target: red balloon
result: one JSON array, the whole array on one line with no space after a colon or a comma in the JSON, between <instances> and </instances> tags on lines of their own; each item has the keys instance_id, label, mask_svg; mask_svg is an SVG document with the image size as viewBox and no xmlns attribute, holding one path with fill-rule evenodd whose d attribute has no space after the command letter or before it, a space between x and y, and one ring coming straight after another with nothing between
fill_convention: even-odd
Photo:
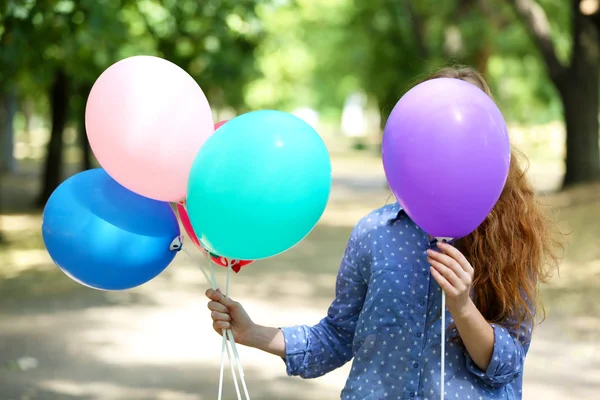
<instances>
[{"instance_id":1,"label":"red balloon","mask_svg":"<svg viewBox=\"0 0 600 400\"><path fill-rule=\"evenodd\" d=\"M232 269L236 274L241 270L241 268L254 262L250 260L231 260L232 264ZM223 267L228 268L228 259L215 254L209 253L211 258L212 262ZM207 251L202 247L201 249L206 255Z\"/></svg>"},{"instance_id":2,"label":"red balloon","mask_svg":"<svg viewBox=\"0 0 600 400\"><path fill-rule=\"evenodd\" d=\"M185 207L185 202L181 202L177 204L177 210L184 229L194 244L205 254L209 254L213 263L226 268L228 267L228 259L215 254L210 253L202 246L193 230L187 211ZM241 268L252 263L252 260L232 260L232 270L237 273L239 272ZM214 125L215 131L229 120L223 120Z\"/></svg>"},{"instance_id":3,"label":"red balloon","mask_svg":"<svg viewBox=\"0 0 600 400\"><path fill-rule=\"evenodd\" d=\"M216 130L227 122L228 122L228 120L224 120L222 121L221 121L214 125L214 129L216 132Z\"/></svg>"},{"instance_id":4,"label":"red balloon","mask_svg":"<svg viewBox=\"0 0 600 400\"><path fill-rule=\"evenodd\" d=\"M201 246L193 229L187 212L184 206L185 202L180 202L176 204L179 217L184 228L188 236L191 240L197 247Z\"/></svg>"}]
</instances>

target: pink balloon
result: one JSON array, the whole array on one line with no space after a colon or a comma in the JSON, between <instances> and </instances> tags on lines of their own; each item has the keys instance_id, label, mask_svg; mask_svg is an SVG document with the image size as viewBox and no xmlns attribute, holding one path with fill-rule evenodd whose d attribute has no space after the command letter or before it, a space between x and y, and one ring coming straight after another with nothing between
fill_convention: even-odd
<instances>
[{"instance_id":1,"label":"pink balloon","mask_svg":"<svg viewBox=\"0 0 600 400\"><path fill-rule=\"evenodd\" d=\"M166 60L150 56L135 56L117 62L102 73L93 86L86 105L86 128L91 147L100 164L112 178L130 190L144 196L158 200L175 202L185 198L189 173L194 159L202 145L214 131L211 109L205 95L194 79L181 68Z\"/></svg>"}]
</instances>

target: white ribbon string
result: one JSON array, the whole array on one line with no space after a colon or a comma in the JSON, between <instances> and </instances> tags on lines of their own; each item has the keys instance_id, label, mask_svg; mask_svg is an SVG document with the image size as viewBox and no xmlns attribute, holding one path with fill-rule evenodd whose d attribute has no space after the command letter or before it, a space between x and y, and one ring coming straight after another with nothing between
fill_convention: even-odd
<instances>
[{"instance_id":1,"label":"white ribbon string","mask_svg":"<svg viewBox=\"0 0 600 400\"><path fill-rule=\"evenodd\" d=\"M446 296L444 291L442 289L442 295L441 306L442 310L441 315L441 379L440 377L441 387L440 395L441 400L444 400L445 386L444 387L445 375L445 336L446 332L445 325L446 325L445 320Z\"/></svg>"},{"instance_id":2,"label":"white ribbon string","mask_svg":"<svg viewBox=\"0 0 600 400\"><path fill-rule=\"evenodd\" d=\"M227 341L227 330L223 329L222 332L222 339L223 337L222 345L221 362L219 383L218 400L222 400L222 393L224 373L224 360L225 352L226 350L229 361L233 380L238 400L241 400L241 396L238 383L234 365L234 361L231 354ZM217 282L212 261L210 256L207 252L207 261L208 261L211 278L212 288L213 290L217 290L218 285ZM226 293L226 298L228 295L228 284L227 286ZM241 378L243 382L243 377L241 377Z\"/></svg>"},{"instance_id":3,"label":"white ribbon string","mask_svg":"<svg viewBox=\"0 0 600 400\"><path fill-rule=\"evenodd\" d=\"M203 265L199 264L200 268L200 269L206 280L211 286L212 288L212 281L205 270L202 266ZM182 251L194 262L195 262L194 258L184 246L182 249Z\"/></svg>"},{"instance_id":4,"label":"white ribbon string","mask_svg":"<svg viewBox=\"0 0 600 400\"><path fill-rule=\"evenodd\" d=\"M247 400L251 400L250 399L249 393L246 385L245 378L242 365L237 348L233 333L231 329L227 330L227 335L231 344L240 377L245 396ZM230 282L233 261L228 260L228 268L226 286L226 293L225 295L228 299Z\"/></svg>"},{"instance_id":5,"label":"white ribbon string","mask_svg":"<svg viewBox=\"0 0 600 400\"><path fill-rule=\"evenodd\" d=\"M440 399L444 400L445 396L445 356L446 322L446 294L442 288L441 307L441 359L440 382ZM438 237L435 239L439 242L450 243L452 242L452 238Z\"/></svg>"},{"instance_id":6,"label":"white ribbon string","mask_svg":"<svg viewBox=\"0 0 600 400\"><path fill-rule=\"evenodd\" d=\"M244 393L246 400L251 400L244 377L243 369L232 330L223 330L223 340L221 360L220 376L219 383L218 400L222 400L222 393L224 370L224 355L226 350L229 361L238 400L241 400L241 396L234 367L234 359L238 370ZM210 275L209 276L203 266L199 264L201 271L213 290L217 290L218 286L210 254L206 254ZM225 297L229 299L229 290L231 278L231 274L233 262L228 260L228 271L227 276ZM190 259L194 260L190 253L184 247L182 251L187 254ZM231 346L231 350L234 354L232 359L231 354L227 341Z\"/></svg>"},{"instance_id":7,"label":"white ribbon string","mask_svg":"<svg viewBox=\"0 0 600 400\"><path fill-rule=\"evenodd\" d=\"M222 398L222 394L224 370L224 364L225 360L224 356L226 351L229 360L233 379L237 395L237 399L241 400L241 396L233 363L230 350L225 341L224 340L223 345L221 359L221 366L219 383L218 394L218 399L221 400ZM209 276L207 272L201 263L198 263L201 271L211 288L216 291L218 286L212 265L210 259L210 255L207 254L207 260L210 268L211 276ZM193 256L189 253L185 247L181 249L192 261L196 261ZM225 330L223 330L223 336L225 339Z\"/></svg>"}]
</instances>

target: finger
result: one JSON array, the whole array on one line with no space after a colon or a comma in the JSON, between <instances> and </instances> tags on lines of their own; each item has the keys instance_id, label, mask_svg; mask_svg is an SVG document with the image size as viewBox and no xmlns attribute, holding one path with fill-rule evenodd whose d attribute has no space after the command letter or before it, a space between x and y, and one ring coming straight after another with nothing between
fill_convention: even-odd
<instances>
[{"instance_id":1,"label":"finger","mask_svg":"<svg viewBox=\"0 0 600 400\"><path fill-rule=\"evenodd\" d=\"M240 304L226 297L221 293L218 290L212 293L212 300L218 302L227 307L230 311L234 311L236 309L240 307Z\"/></svg>"},{"instance_id":2,"label":"finger","mask_svg":"<svg viewBox=\"0 0 600 400\"><path fill-rule=\"evenodd\" d=\"M456 294L454 287L433 267L430 267L430 270L433 277L440 286L445 293L451 295Z\"/></svg>"},{"instance_id":3,"label":"finger","mask_svg":"<svg viewBox=\"0 0 600 400\"><path fill-rule=\"evenodd\" d=\"M220 321L231 322L231 316L229 315L230 314L213 311L211 314L211 318L216 322L216 321Z\"/></svg>"},{"instance_id":4,"label":"finger","mask_svg":"<svg viewBox=\"0 0 600 400\"><path fill-rule=\"evenodd\" d=\"M443 253L431 250L428 250L427 254L428 254L429 258L439 262L447 267L453 271L459 278L465 282L467 282L470 280L470 276L456 260L449 256Z\"/></svg>"},{"instance_id":5,"label":"finger","mask_svg":"<svg viewBox=\"0 0 600 400\"><path fill-rule=\"evenodd\" d=\"M207 306L209 310L224 313L229 313L229 309L224 305L220 303L215 301L212 301L208 303Z\"/></svg>"},{"instance_id":6,"label":"finger","mask_svg":"<svg viewBox=\"0 0 600 400\"><path fill-rule=\"evenodd\" d=\"M216 291L212 289L208 289L205 294L209 299L215 301L219 301L220 296L222 296L218 288Z\"/></svg>"},{"instance_id":7,"label":"finger","mask_svg":"<svg viewBox=\"0 0 600 400\"><path fill-rule=\"evenodd\" d=\"M438 248L458 262L458 263L465 271L469 273L473 272L473 268L462 252L455 247L447 243L438 243Z\"/></svg>"},{"instance_id":8,"label":"finger","mask_svg":"<svg viewBox=\"0 0 600 400\"><path fill-rule=\"evenodd\" d=\"M214 329L218 331L220 331L224 329L229 330L227 329L231 329L231 325L230 322L222 321L214 321L213 326Z\"/></svg>"},{"instance_id":9,"label":"finger","mask_svg":"<svg viewBox=\"0 0 600 400\"><path fill-rule=\"evenodd\" d=\"M433 259L429 258L428 260L430 264L438 273L444 277L447 282L457 289L464 289L465 285L462 281L460 277L456 275L455 271L449 268L445 265Z\"/></svg>"}]
</instances>

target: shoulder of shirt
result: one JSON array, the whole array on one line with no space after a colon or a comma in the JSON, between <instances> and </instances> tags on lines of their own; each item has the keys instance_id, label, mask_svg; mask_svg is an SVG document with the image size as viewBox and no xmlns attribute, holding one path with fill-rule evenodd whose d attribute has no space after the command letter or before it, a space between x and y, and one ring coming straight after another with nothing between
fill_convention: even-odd
<instances>
[{"instance_id":1,"label":"shoulder of shirt","mask_svg":"<svg viewBox=\"0 0 600 400\"><path fill-rule=\"evenodd\" d=\"M374 210L362 218L355 226L353 233L357 239L363 238L367 233L384 225L395 218L400 210L401 209L398 203L388 204L378 209Z\"/></svg>"}]
</instances>

